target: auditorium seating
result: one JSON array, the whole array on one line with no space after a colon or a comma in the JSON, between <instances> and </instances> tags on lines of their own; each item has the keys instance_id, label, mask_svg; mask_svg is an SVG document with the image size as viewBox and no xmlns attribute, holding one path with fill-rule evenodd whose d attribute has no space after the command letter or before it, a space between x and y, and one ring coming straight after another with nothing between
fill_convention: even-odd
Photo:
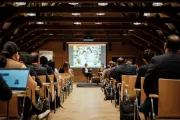
<instances>
[{"instance_id":1,"label":"auditorium seating","mask_svg":"<svg viewBox=\"0 0 180 120\"><path fill-rule=\"evenodd\" d=\"M71 77L66 73L62 74L61 73L62 80L60 79L59 74L54 75L50 75L48 76L51 82L52 83L46 83L46 76L43 75L39 76L38 77L42 83L43 85L41 89L39 89L39 85L36 89L36 91L40 93L41 98L47 99L46 88L50 88L50 92L52 97L51 100L54 101L55 99L55 90L54 86L58 87L57 88L57 94L58 96L62 96L63 92L62 88L66 86L68 82L71 82L71 87L68 92L67 94L71 94L69 93L72 92L73 88L73 77ZM31 99L33 104L36 105L37 105L36 100L35 90L32 90L28 89L27 92L27 94L23 94L13 95L12 99L9 101L9 106L7 106L7 104L8 102L4 102L0 101L0 107L1 105L0 113L0 117L7 117L7 107L9 107L8 117L9 116L11 118L19 118L18 103L18 97L25 97L26 95ZM54 82L54 77L56 77L57 81L58 82ZM54 114L55 112L56 108L55 110L54 108ZM35 79L34 76L33 79Z\"/></svg>"},{"instance_id":2,"label":"auditorium seating","mask_svg":"<svg viewBox=\"0 0 180 120\"><path fill-rule=\"evenodd\" d=\"M179 93L180 89L179 85L180 87L180 80L170 79L159 79L159 95L151 94L148 96L151 98L158 98L158 114L157 118L180 118L180 98Z\"/></svg>"}]
</instances>

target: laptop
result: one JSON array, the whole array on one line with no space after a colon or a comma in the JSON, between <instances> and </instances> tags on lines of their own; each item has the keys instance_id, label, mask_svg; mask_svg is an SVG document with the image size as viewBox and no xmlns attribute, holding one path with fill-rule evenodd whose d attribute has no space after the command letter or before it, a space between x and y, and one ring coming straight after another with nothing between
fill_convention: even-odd
<instances>
[{"instance_id":1,"label":"laptop","mask_svg":"<svg viewBox=\"0 0 180 120\"><path fill-rule=\"evenodd\" d=\"M0 74L4 80L5 80L8 85L12 90L13 94L16 94L26 92L28 79L29 73L29 69L27 68L1 68L0 70Z\"/></svg>"}]
</instances>

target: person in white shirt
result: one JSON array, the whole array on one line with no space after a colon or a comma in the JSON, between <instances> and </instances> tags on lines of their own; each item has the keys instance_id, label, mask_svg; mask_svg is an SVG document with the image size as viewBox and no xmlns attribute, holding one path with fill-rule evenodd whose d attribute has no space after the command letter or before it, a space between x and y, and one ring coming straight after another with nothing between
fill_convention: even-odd
<instances>
[{"instance_id":1,"label":"person in white shirt","mask_svg":"<svg viewBox=\"0 0 180 120\"><path fill-rule=\"evenodd\" d=\"M82 74L83 73L85 77L87 77L88 80L91 80L92 76L92 72L88 69L88 64L85 64L85 66L82 70Z\"/></svg>"}]
</instances>

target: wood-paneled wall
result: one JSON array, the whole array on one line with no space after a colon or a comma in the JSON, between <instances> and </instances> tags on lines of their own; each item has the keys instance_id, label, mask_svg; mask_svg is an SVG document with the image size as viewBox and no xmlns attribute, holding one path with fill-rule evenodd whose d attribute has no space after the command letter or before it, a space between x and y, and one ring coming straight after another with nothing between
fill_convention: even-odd
<instances>
[{"instance_id":1,"label":"wood-paneled wall","mask_svg":"<svg viewBox=\"0 0 180 120\"><path fill-rule=\"evenodd\" d=\"M136 57L136 63L140 65L142 65L142 62L141 57L142 51L129 44L123 45L122 46L121 42L112 42L112 49L110 52L107 47L107 64L108 62L108 61L112 60L112 57L122 56L123 57ZM64 62L64 61L68 61L68 49L66 46L66 51L63 50L63 42L53 41L52 41L48 43L39 48L38 50L46 50L53 51L54 53L54 58L56 65L57 68L61 68ZM80 81L85 80L84 75L83 77L81 69L74 69L74 72L76 76L75 79L75 81ZM97 69L94 69L93 72L96 73Z\"/></svg>"}]
</instances>

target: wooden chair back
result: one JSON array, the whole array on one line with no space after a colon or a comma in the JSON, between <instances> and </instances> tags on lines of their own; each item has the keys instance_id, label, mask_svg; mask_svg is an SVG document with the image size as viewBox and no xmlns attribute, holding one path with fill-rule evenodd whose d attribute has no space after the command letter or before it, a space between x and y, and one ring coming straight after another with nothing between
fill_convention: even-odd
<instances>
[{"instance_id":1,"label":"wooden chair back","mask_svg":"<svg viewBox=\"0 0 180 120\"><path fill-rule=\"evenodd\" d=\"M19 116L18 113L18 99L16 95L13 95L10 101L9 102L9 117L18 117ZM0 117L6 117L7 115L7 102L1 101L0 102Z\"/></svg>"},{"instance_id":2,"label":"wooden chair back","mask_svg":"<svg viewBox=\"0 0 180 120\"><path fill-rule=\"evenodd\" d=\"M140 103L141 103L146 99L146 95L143 88L144 81L145 77L141 77L141 94Z\"/></svg>"},{"instance_id":3,"label":"wooden chair back","mask_svg":"<svg viewBox=\"0 0 180 120\"><path fill-rule=\"evenodd\" d=\"M52 97L52 101L54 101L54 96L55 98L54 93L55 89L54 88L54 75L48 75L49 78L51 82L50 88L50 92Z\"/></svg>"},{"instance_id":4,"label":"wooden chair back","mask_svg":"<svg viewBox=\"0 0 180 120\"><path fill-rule=\"evenodd\" d=\"M31 99L33 104L36 105L36 97L35 90L28 90L27 92L27 96ZM33 80L35 80L35 78L36 77L32 76Z\"/></svg>"},{"instance_id":5,"label":"wooden chair back","mask_svg":"<svg viewBox=\"0 0 180 120\"><path fill-rule=\"evenodd\" d=\"M136 93L134 89L135 89L135 85L137 76L129 76L129 88L128 86L129 97L135 99L136 97Z\"/></svg>"},{"instance_id":6,"label":"wooden chair back","mask_svg":"<svg viewBox=\"0 0 180 120\"><path fill-rule=\"evenodd\" d=\"M57 96L60 96L61 83L62 81L61 82L59 77L60 75L59 74L55 74L55 76L57 80L57 85L56 83L57 91Z\"/></svg>"},{"instance_id":7,"label":"wooden chair back","mask_svg":"<svg viewBox=\"0 0 180 120\"><path fill-rule=\"evenodd\" d=\"M180 118L180 97L179 93L180 89L180 80L168 79L159 79L159 96L158 113L158 117L169 118Z\"/></svg>"},{"instance_id":8,"label":"wooden chair back","mask_svg":"<svg viewBox=\"0 0 180 120\"><path fill-rule=\"evenodd\" d=\"M41 89L41 90L40 94L41 98L46 98L46 86L43 85ZM42 76L38 76L38 77L42 83L42 84L45 83L46 83L46 76L44 75L40 75Z\"/></svg>"},{"instance_id":9,"label":"wooden chair back","mask_svg":"<svg viewBox=\"0 0 180 120\"><path fill-rule=\"evenodd\" d=\"M124 83L129 85L129 75L122 75L122 77L121 75L122 81L126 82Z\"/></svg>"}]
</instances>

